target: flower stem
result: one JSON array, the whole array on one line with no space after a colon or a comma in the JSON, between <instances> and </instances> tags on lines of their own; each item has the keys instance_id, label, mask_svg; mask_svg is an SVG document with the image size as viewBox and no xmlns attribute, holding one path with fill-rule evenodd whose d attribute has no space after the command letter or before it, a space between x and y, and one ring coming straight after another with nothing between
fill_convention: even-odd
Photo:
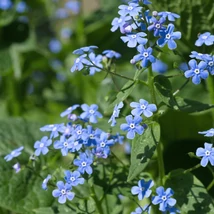
<instances>
[{"instance_id":1,"label":"flower stem","mask_svg":"<svg viewBox=\"0 0 214 214\"><path fill-rule=\"evenodd\" d=\"M209 92L210 100L210 104L213 104L214 106L214 76L209 76L207 80L207 88ZM214 109L210 110L212 111L212 115L213 125L214 127Z\"/></svg>"},{"instance_id":2,"label":"flower stem","mask_svg":"<svg viewBox=\"0 0 214 214\"><path fill-rule=\"evenodd\" d=\"M159 176L160 185L163 185L163 179L165 175L164 163L163 161L162 146L160 141L157 146L157 160L158 164ZM153 74L151 66L148 69L148 85L150 92L152 103L154 103L157 107L156 94L155 95L154 81ZM157 122L157 119L156 120Z\"/></svg>"},{"instance_id":3,"label":"flower stem","mask_svg":"<svg viewBox=\"0 0 214 214\"><path fill-rule=\"evenodd\" d=\"M99 214L104 214L101 204L101 203L98 199L95 192L94 186L93 184L91 188L92 192L92 197L94 200L96 204L96 208L98 209Z\"/></svg>"},{"instance_id":4,"label":"flower stem","mask_svg":"<svg viewBox=\"0 0 214 214\"><path fill-rule=\"evenodd\" d=\"M173 93L173 96L177 95L187 84L189 81L189 79L187 79L183 85Z\"/></svg>"},{"instance_id":5,"label":"flower stem","mask_svg":"<svg viewBox=\"0 0 214 214\"><path fill-rule=\"evenodd\" d=\"M184 171L183 173L185 174L190 172L194 170L199 168L200 167L202 166L199 164L197 164L197 165Z\"/></svg>"}]
</instances>

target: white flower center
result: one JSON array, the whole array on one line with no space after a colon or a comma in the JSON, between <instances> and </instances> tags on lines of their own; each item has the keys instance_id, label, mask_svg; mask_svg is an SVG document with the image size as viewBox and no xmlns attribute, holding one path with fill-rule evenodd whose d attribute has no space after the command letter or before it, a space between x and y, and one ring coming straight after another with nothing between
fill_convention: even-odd
<instances>
[{"instance_id":1,"label":"white flower center","mask_svg":"<svg viewBox=\"0 0 214 214\"><path fill-rule=\"evenodd\" d=\"M87 165L86 162L82 162L82 166L85 167Z\"/></svg>"},{"instance_id":2,"label":"white flower center","mask_svg":"<svg viewBox=\"0 0 214 214\"><path fill-rule=\"evenodd\" d=\"M162 200L165 201L166 201L167 197L166 199L166 196L162 196Z\"/></svg>"},{"instance_id":3,"label":"white flower center","mask_svg":"<svg viewBox=\"0 0 214 214\"><path fill-rule=\"evenodd\" d=\"M66 190L64 189L62 189L61 192L62 195L65 195L66 194Z\"/></svg>"},{"instance_id":4,"label":"white flower center","mask_svg":"<svg viewBox=\"0 0 214 214\"><path fill-rule=\"evenodd\" d=\"M71 181L75 181L75 177L71 177L70 179Z\"/></svg>"},{"instance_id":5,"label":"white flower center","mask_svg":"<svg viewBox=\"0 0 214 214\"><path fill-rule=\"evenodd\" d=\"M210 155L210 151L206 150L205 153L206 156L209 156Z\"/></svg>"},{"instance_id":6,"label":"white flower center","mask_svg":"<svg viewBox=\"0 0 214 214\"><path fill-rule=\"evenodd\" d=\"M143 55L144 57L148 57L148 55L149 57L148 52L144 52Z\"/></svg>"},{"instance_id":7,"label":"white flower center","mask_svg":"<svg viewBox=\"0 0 214 214\"><path fill-rule=\"evenodd\" d=\"M133 8L134 7L130 6L127 8L129 11L133 10Z\"/></svg>"},{"instance_id":8,"label":"white flower center","mask_svg":"<svg viewBox=\"0 0 214 214\"><path fill-rule=\"evenodd\" d=\"M94 136L95 135L91 134L89 135L90 139L94 139Z\"/></svg>"},{"instance_id":9,"label":"white flower center","mask_svg":"<svg viewBox=\"0 0 214 214\"><path fill-rule=\"evenodd\" d=\"M77 132L78 135L81 135L82 133L81 129L80 131L79 129Z\"/></svg>"},{"instance_id":10,"label":"white flower center","mask_svg":"<svg viewBox=\"0 0 214 214\"><path fill-rule=\"evenodd\" d=\"M78 57L75 62L78 63L80 62L80 59Z\"/></svg>"},{"instance_id":11,"label":"white flower center","mask_svg":"<svg viewBox=\"0 0 214 214\"><path fill-rule=\"evenodd\" d=\"M131 36L133 39L136 38L136 35L131 35Z\"/></svg>"},{"instance_id":12,"label":"white flower center","mask_svg":"<svg viewBox=\"0 0 214 214\"><path fill-rule=\"evenodd\" d=\"M200 70L199 69L195 69L194 72L195 74L199 74L200 72Z\"/></svg>"},{"instance_id":13,"label":"white flower center","mask_svg":"<svg viewBox=\"0 0 214 214\"><path fill-rule=\"evenodd\" d=\"M44 147L44 143L40 143L40 148Z\"/></svg>"},{"instance_id":14,"label":"white flower center","mask_svg":"<svg viewBox=\"0 0 214 214\"><path fill-rule=\"evenodd\" d=\"M214 62L212 61L211 60L208 64L209 66L213 66Z\"/></svg>"},{"instance_id":15,"label":"white flower center","mask_svg":"<svg viewBox=\"0 0 214 214\"><path fill-rule=\"evenodd\" d=\"M131 123L130 126L130 128L134 129L135 128L135 124L133 123Z\"/></svg>"},{"instance_id":16,"label":"white flower center","mask_svg":"<svg viewBox=\"0 0 214 214\"><path fill-rule=\"evenodd\" d=\"M154 26L158 29L160 28L160 24L158 23Z\"/></svg>"},{"instance_id":17,"label":"white flower center","mask_svg":"<svg viewBox=\"0 0 214 214\"><path fill-rule=\"evenodd\" d=\"M146 106L143 104L139 107L144 110L146 109Z\"/></svg>"},{"instance_id":18,"label":"white flower center","mask_svg":"<svg viewBox=\"0 0 214 214\"><path fill-rule=\"evenodd\" d=\"M171 35L170 37L170 34L166 34L166 38L169 39L170 39Z\"/></svg>"},{"instance_id":19,"label":"white flower center","mask_svg":"<svg viewBox=\"0 0 214 214\"><path fill-rule=\"evenodd\" d=\"M101 147L105 147L106 143L105 145L105 142L101 142L100 146L101 144Z\"/></svg>"},{"instance_id":20,"label":"white flower center","mask_svg":"<svg viewBox=\"0 0 214 214\"><path fill-rule=\"evenodd\" d=\"M90 109L89 112L90 114L94 114L95 111L92 109Z\"/></svg>"},{"instance_id":21,"label":"white flower center","mask_svg":"<svg viewBox=\"0 0 214 214\"><path fill-rule=\"evenodd\" d=\"M69 146L68 145L67 141L66 143L65 141L63 145L65 146L63 147L65 147Z\"/></svg>"},{"instance_id":22,"label":"white flower center","mask_svg":"<svg viewBox=\"0 0 214 214\"><path fill-rule=\"evenodd\" d=\"M202 39L205 40L206 40L208 36L204 36L206 35L202 36Z\"/></svg>"}]
</instances>

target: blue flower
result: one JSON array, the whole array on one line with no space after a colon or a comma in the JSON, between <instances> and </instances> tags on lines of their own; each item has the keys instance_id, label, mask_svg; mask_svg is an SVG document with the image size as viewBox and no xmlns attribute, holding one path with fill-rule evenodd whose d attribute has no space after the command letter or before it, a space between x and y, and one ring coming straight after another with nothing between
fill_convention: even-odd
<instances>
[{"instance_id":1,"label":"blue flower","mask_svg":"<svg viewBox=\"0 0 214 214\"><path fill-rule=\"evenodd\" d=\"M68 11L64 8L61 8L57 9L55 16L56 14L56 18L60 19L64 19L68 17L69 16Z\"/></svg>"},{"instance_id":2,"label":"blue flower","mask_svg":"<svg viewBox=\"0 0 214 214\"><path fill-rule=\"evenodd\" d=\"M102 132L102 130L97 128L98 129L93 130L93 127L90 125L88 125L86 131L82 134L82 138L84 142L82 142L88 146L95 145L97 144L97 140L95 139L99 139L100 136Z\"/></svg>"},{"instance_id":3,"label":"blue flower","mask_svg":"<svg viewBox=\"0 0 214 214\"><path fill-rule=\"evenodd\" d=\"M206 131L198 132L200 134L204 134L204 136L209 137L213 137L214 135L214 128L212 128Z\"/></svg>"},{"instance_id":4,"label":"blue flower","mask_svg":"<svg viewBox=\"0 0 214 214\"><path fill-rule=\"evenodd\" d=\"M152 71L157 72L161 74L165 73L168 69L168 65L161 61L162 60L155 59L157 60L153 63L152 64Z\"/></svg>"},{"instance_id":5,"label":"blue flower","mask_svg":"<svg viewBox=\"0 0 214 214\"><path fill-rule=\"evenodd\" d=\"M131 17L127 16L126 17L122 16L120 18L116 17L114 18L111 24L112 26L111 31L113 32L117 30L119 27L122 34L124 32L124 29L123 28L127 21L131 20Z\"/></svg>"},{"instance_id":6,"label":"blue flower","mask_svg":"<svg viewBox=\"0 0 214 214\"><path fill-rule=\"evenodd\" d=\"M94 51L94 49L97 49L99 47L95 46L87 46L80 48L73 51L73 54L81 55L86 53L90 53Z\"/></svg>"},{"instance_id":7,"label":"blue flower","mask_svg":"<svg viewBox=\"0 0 214 214\"><path fill-rule=\"evenodd\" d=\"M62 47L61 42L60 41L56 39L52 39L49 43L49 48L52 53L59 53L61 51Z\"/></svg>"},{"instance_id":8,"label":"blue flower","mask_svg":"<svg viewBox=\"0 0 214 214\"><path fill-rule=\"evenodd\" d=\"M115 51L111 50L106 50L101 53L104 54L106 57L111 59L112 58L120 58L121 56L121 54Z\"/></svg>"},{"instance_id":9,"label":"blue flower","mask_svg":"<svg viewBox=\"0 0 214 214\"><path fill-rule=\"evenodd\" d=\"M144 38L141 37L146 37L144 36L148 35L143 32L138 32L140 33L136 33L125 35L127 36L123 36L119 37L123 40L124 43L128 42L127 45L128 47L132 48L137 46L137 44L140 44L145 45L147 43L148 39Z\"/></svg>"},{"instance_id":10,"label":"blue flower","mask_svg":"<svg viewBox=\"0 0 214 214\"><path fill-rule=\"evenodd\" d=\"M139 7L139 5L134 3L129 3L129 5L121 5L118 7L120 10L118 12L119 15L124 16L129 15L134 17L138 15L141 11L142 7Z\"/></svg>"},{"instance_id":11,"label":"blue flower","mask_svg":"<svg viewBox=\"0 0 214 214\"><path fill-rule=\"evenodd\" d=\"M196 150L196 154L198 157L202 157L201 162L200 161L201 166L206 167L206 166L208 163L209 161L213 167L214 165L214 148L212 146L214 145L205 142L204 144L204 148L200 147Z\"/></svg>"},{"instance_id":12,"label":"blue flower","mask_svg":"<svg viewBox=\"0 0 214 214\"><path fill-rule=\"evenodd\" d=\"M135 116L141 116L139 115L144 114L145 117L151 117L153 114L153 112L157 111L157 108L155 104L149 104L146 100L142 99L141 100L140 98L139 103L135 102L131 102L130 105L132 108L136 108L131 111L131 113Z\"/></svg>"},{"instance_id":13,"label":"blue flower","mask_svg":"<svg viewBox=\"0 0 214 214\"><path fill-rule=\"evenodd\" d=\"M1 0L0 3L0 9L4 10L8 10L12 5L12 4L11 0Z\"/></svg>"},{"instance_id":14,"label":"blue flower","mask_svg":"<svg viewBox=\"0 0 214 214\"><path fill-rule=\"evenodd\" d=\"M152 199L152 203L155 205L159 204L159 210L164 212L166 211L168 206L169 206L173 207L176 203L176 201L173 197L172 199L171 197L174 193L172 189L171 188L167 188L165 192L164 190L165 189L161 186L156 189L156 193L159 195L153 197Z\"/></svg>"},{"instance_id":15,"label":"blue flower","mask_svg":"<svg viewBox=\"0 0 214 214\"><path fill-rule=\"evenodd\" d=\"M120 109L124 106L123 102L120 102L117 106L117 103L114 108L113 113L110 118L108 122L109 123L110 121L111 123L112 121L111 126L115 126L116 124L116 119L115 118L119 117Z\"/></svg>"},{"instance_id":16,"label":"blue flower","mask_svg":"<svg viewBox=\"0 0 214 214\"><path fill-rule=\"evenodd\" d=\"M200 60L204 60L205 54L199 53L195 51L193 51L192 50L191 55L188 55L192 58L195 58Z\"/></svg>"},{"instance_id":17,"label":"blue flower","mask_svg":"<svg viewBox=\"0 0 214 214\"><path fill-rule=\"evenodd\" d=\"M71 10L73 14L78 14L80 11L80 7L81 5L79 1L69 1L65 3L65 8Z\"/></svg>"},{"instance_id":18,"label":"blue flower","mask_svg":"<svg viewBox=\"0 0 214 214\"><path fill-rule=\"evenodd\" d=\"M93 52L89 54L90 64L88 64L89 70L89 75L94 75L96 71L97 72L100 72L103 67L102 63L101 65L102 59L102 55L98 55L96 56Z\"/></svg>"},{"instance_id":19,"label":"blue flower","mask_svg":"<svg viewBox=\"0 0 214 214\"><path fill-rule=\"evenodd\" d=\"M163 213L165 214L169 212L169 214L172 214L181 213L180 210L176 209L178 208L172 207L168 205L166 208L166 212Z\"/></svg>"},{"instance_id":20,"label":"blue flower","mask_svg":"<svg viewBox=\"0 0 214 214\"><path fill-rule=\"evenodd\" d=\"M73 138L72 137L67 139L67 138L63 135L61 136L59 142L58 140L54 142L54 148L57 149L61 149L61 152L63 156L66 156L68 153L69 149L73 148L72 147Z\"/></svg>"},{"instance_id":21,"label":"blue flower","mask_svg":"<svg viewBox=\"0 0 214 214\"><path fill-rule=\"evenodd\" d=\"M63 117L70 114L81 105L78 104L76 104L68 108L59 115L62 117Z\"/></svg>"},{"instance_id":22,"label":"blue flower","mask_svg":"<svg viewBox=\"0 0 214 214\"><path fill-rule=\"evenodd\" d=\"M146 205L142 208L143 207L137 207L134 212L131 212L131 214L139 214L146 213L150 214L151 212L151 206L150 205Z\"/></svg>"},{"instance_id":23,"label":"blue flower","mask_svg":"<svg viewBox=\"0 0 214 214\"><path fill-rule=\"evenodd\" d=\"M198 39L195 43L196 46L202 46L204 44L208 46L210 46L214 44L214 35L210 35L212 34L210 32L206 32L204 33L199 35Z\"/></svg>"},{"instance_id":24,"label":"blue flower","mask_svg":"<svg viewBox=\"0 0 214 214\"><path fill-rule=\"evenodd\" d=\"M141 207L137 207L134 212L131 212L131 214L142 214L143 210Z\"/></svg>"},{"instance_id":25,"label":"blue flower","mask_svg":"<svg viewBox=\"0 0 214 214\"><path fill-rule=\"evenodd\" d=\"M80 159L76 159L73 161L74 165L78 166L78 171L82 174L86 173L85 172L90 175L91 173L92 175L92 167L90 166L93 162L93 161L92 157L89 156L85 153L80 153L79 158Z\"/></svg>"},{"instance_id":26,"label":"blue flower","mask_svg":"<svg viewBox=\"0 0 214 214\"><path fill-rule=\"evenodd\" d=\"M21 151L25 148L22 146L14 150L9 154L4 157L5 160L8 161L12 160L14 157L18 157L21 153Z\"/></svg>"},{"instance_id":27,"label":"blue flower","mask_svg":"<svg viewBox=\"0 0 214 214\"><path fill-rule=\"evenodd\" d=\"M84 64L85 65L91 64L90 63L85 57L88 55L84 54L80 56L75 60L74 64L71 69L71 72L78 71L82 70L84 68Z\"/></svg>"},{"instance_id":28,"label":"blue flower","mask_svg":"<svg viewBox=\"0 0 214 214\"><path fill-rule=\"evenodd\" d=\"M200 78L205 79L207 78L209 74L207 70L205 70L207 66L207 64L206 63L202 61L197 65L197 63L195 59L193 59L188 62L190 63L188 63L191 69L186 71L185 72L184 74L186 78L188 78L192 77L192 82L195 84L200 84L201 80L202 79Z\"/></svg>"},{"instance_id":29,"label":"blue flower","mask_svg":"<svg viewBox=\"0 0 214 214\"><path fill-rule=\"evenodd\" d=\"M16 7L16 11L20 13L21 13L25 12L28 8L27 9L27 4L23 1L22 1L18 3Z\"/></svg>"},{"instance_id":30,"label":"blue flower","mask_svg":"<svg viewBox=\"0 0 214 214\"><path fill-rule=\"evenodd\" d=\"M129 2L139 4L137 3L141 2L145 5L151 4L151 2L147 0L133 0Z\"/></svg>"},{"instance_id":31,"label":"blue flower","mask_svg":"<svg viewBox=\"0 0 214 214\"><path fill-rule=\"evenodd\" d=\"M61 131L62 127L64 127L64 123L60 124L56 124L46 125L40 128L41 131L51 131L50 138L55 138L59 136L59 132Z\"/></svg>"},{"instance_id":32,"label":"blue flower","mask_svg":"<svg viewBox=\"0 0 214 214\"><path fill-rule=\"evenodd\" d=\"M88 120L89 118L89 122L93 123L97 123L97 117L100 118L102 118L102 114L101 113L96 110L98 110L98 106L95 104L91 104L93 105L89 106L86 104L82 104L81 107L84 112L82 114L81 112L80 118L84 120Z\"/></svg>"},{"instance_id":33,"label":"blue flower","mask_svg":"<svg viewBox=\"0 0 214 214\"><path fill-rule=\"evenodd\" d=\"M52 194L54 198L55 197L58 197L58 202L62 204L64 204L68 198L69 202L70 201L74 198L75 194L72 192L69 191L72 189L72 186L69 184L68 183L64 184L63 181L58 181L57 184L58 189L53 190Z\"/></svg>"},{"instance_id":34,"label":"blue flower","mask_svg":"<svg viewBox=\"0 0 214 214\"><path fill-rule=\"evenodd\" d=\"M67 170L63 173L65 173L65 180L67 183L73 185L71 186L76 186L80 184L83 184L84 182L84 178L80 177L82 175L77 171L72 172L68 170Z\"/></svg>"},{"instance_id":35,"label":"blue flower","mask_svg":"<svg viewBox=\"0 0 214 214\"><path fill-rule=\"evenodd\" d=\"M69 28L62 28L60 32L60 34L63 39L69 39L72 34L72 30Z\"/></svg>"},{"instance_id":36,"label":"blue flower","mask_svg":"<svg viewBox=\"0 0 214 214\"><path fill-rule=\"evenodd\" d=\"M118 133L116 135L112 135L111 137L114 141L116 143L123 144L124 142L124 136L123 136Z\"/></svg>"},{"instance_id":37,"label":"blue flower","mask_svg":"<svg viewBox=\"0 0 214 214\"><path fill-rule=\"evenodd\" d=\"M13 168L17 174L21 169L21 167L19 163L17 161L17 163L13 165Z\"/></svg>"},{"instance_id":38,"label":"blue flower","mask_svg":"<svg viewBox=\"0 0 214 214\"><path fill-rule=\"evenodd\" d=\"M153 24L147 27L148 31L154 31L154 36L156 36L156 37L160 35L158 34L166 29L163 25L164 22L166 21L164 17L162 17L158 20L154 17L153 17L150 19Z\"/></svg>"},{"instance_id":39,"label":"blue flower","mask_svg":"<svg viewBox=\"0 0 214 214\"><path fill-rule=\"evenodd\" d=\"M177 45L174 40L180 39L181 37L181 33L177 31L178 32L173 32L174 28L174 25L173 24L169 24L166 30L167 31L162 31L158 34L162 37L157 40L157 44L161 47L164 47L166 43L168 44L168 48L171 50L175 49L177 46Z\"/></svg>"},{"instance_id":40,"label":"blue flower","mask_svg":"<svg viewBox=\"0 0 214 214\"><path fill-rule=\"evenodd\" d=\"M48 176L43 180L42 185L42 189L47 190L47 186L48 182L51 178L51 176L49 173Z\"/></svg>"},{"instance_id":41,"label":"blue flower","mask_svg":"<svg viewBox=\"0 0 214 214\"><path fill-rule=\"evenodd\" d=\"M82 135L86 132L86 129L83 129L81 125L76 125L76 126L72 134L73 134L73 136L77 139L82 139Z\"/></svg>"},{"instance_id":42,"label":"blue flower","mask_svg":"<svg viewBox=\"0 0 214 214\"><path fill-rule=\"evenodd\" d=\"M110 148L108 147L97 147L92 149L92 152L96 157L101 158L105 158L103 159L107 158L110 153Z\"/></svg>"},{"instance_id":43,"label":"blue flower","mask_svg":"<svg viewBox=\"0 0 214 214\"><path fill-rule=\"evenodd\" d=\"M204 58L204 60L207 64L207 69L211 75L214 75L214 56L209 55L205 55Z\"/></svg>"},{"instance_id":44,"label":"blue flower","mask_svg":"<svg viewBox=\"0 0 214 214\"><path fill-rule=\"evenodd\" d=\"M48 146L50 146L52 144L52 140L50 138L49 140L47 136L45 136L40 140L42 141L36 141L34 145L35 150L36 148L35 153L36 156L38 156L40 155L41 152L43 155L46 155L48 152L49 151Z\"/></svg>"},{"instance_id":45,"label":"blue flower","mask_svg":"<svg viewBox=\"0 0 214 214\"><path fill-rule=\"evenodd\" d=\"M143 67L147 67L149 62L153 63L153 61L154 63L156 59L155 58L152 54L153 51L151 47L147 48L149 49L144 48L144 46L143 45L139 45L137 48L137 49L140 54L135 55L133 58L134 63L139 62L137 61L141 61L141 66Z\"/></svg>"},{"instance_id":46,"label":"blue flower","mask_svg":"<svg viewBox=\"0 0 214 214\"><path fill-rule=\"evenodd\" d=\"M175 21L176 18L180 18L180 16L178 14L170 12L165 11L163 12L159 12L158 15L164 17L166 19L167 17L169 21Z\"/></svg>"},{"instance_id":47,"label":"blue flower","mask_svg":"<svg viewBox=\"0 0 214 214\"><path fill-rule=\"evenodd\" d=\"M147 198L151 195L152 191L152 190L149 189L153 186L154 186L154 182L151 180L150 179L147 183L144 179L140 180L139 179L138 186L136 186L132 187L131 191L133 195L138 195L138 199L141 200L145 197Z\"/></svg>"},{"instance_id":48,"label":"blue flower","mask_svg":"<svg viewBox=\"0 0 214 214\"><path fill-rule=\"evenodd\" d=\"M104 132L102 132L99 139L97 139L97 147L105 148L110 146L114 145L114 140L112 139L108 140L109 134Z\"/></svg>"},{"instance_id":49,"label":"blue flower","mask_svg":"<svg viewBox=\"0 0 214 214\"><path fill-rule=\"evenodd\" d=\"M136 132L140 135L143 134L144 130L144 127L140 125L140 124L142 120L143 119L139 116L135 116L133 119L132 115L130 115L126 116L126 118L127 124L121 124L120 129L124 131L128 131L127 136L128 139L134 139L135 135L135 131Z\"/></svg>"}]
</instances>

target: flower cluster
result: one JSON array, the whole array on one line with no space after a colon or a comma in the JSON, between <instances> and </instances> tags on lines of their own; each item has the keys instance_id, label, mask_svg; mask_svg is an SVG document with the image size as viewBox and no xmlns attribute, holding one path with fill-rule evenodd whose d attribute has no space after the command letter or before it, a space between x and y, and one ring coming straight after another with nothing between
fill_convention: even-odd
<instances>
[{"instance_id":1,"label":"flower cluster","mask_svg":"<svg viewBox=\"0 0 214 214\"><path fill-rule=\"evenodd\" d=\"M186 78L192 78L192 82L197 85L201 83L201 79L207 79L209 75L214 75L214 56L211 54L205 54L199 53L195 51L192 51L190 55L191 60L188 62L189 68L190 69L186 70L184 74ZM196 46L201 46L204 44L208 46L210 46L214 44L214 35L212 35L208 32L207 32L200 35L199 35L198 39L195 43Z\"/></svg>"},{"instance_id":2,"label":"flower cluster","mask_svg":"<svg viewBox=\"0 0 214 214\"><path fill-rule=\"evenodd\" d=\"M127 123L121 124L120 128L124 131L127 131L127 138L130 139L134 139L136 133L140 135L143 134L145 126L146 125L141 125L142 119L141 115L143 114L146 118L153 116L153 112L157 111L157 108L155 104L150 104L145 100L140 98L139 103L135 102L131 102L130 105L133 109L134 108L131 112L132 115L130 115L126 116L126 119ZM112 118L116 111L115 108L112 116ZM116 108L117 106L114 107Z\"/></svg>"},{"instance_id":3,"label":"flower cluster","mask_svg":"<svg viewBox=\"0 0 214 214\"><path fill-rule=\"evenodd\" d=\"M174 193L172 189L167 187L166 192L162 186L159 187L157 187L156 190L157 195L151 197L151 202L150 204L143 207L137 207L135 211L130 214L137 214L146 213L150 214L152 204L155 205L159 205L159 210L163 213L169 212L172 213L180 213L180 211L176 208L175 207L176 201L173 197L172 199L171 197ZM151 196L152 192L151 188L154 186L154 182L152 180L146 181L143 179L138 181L138 186L136 186L132 187L131 192L134 195L138 195L138 199L141 200L145 199L143 198L148 198Z\"/></svg>"},{"instance_id":4,"label":"flower cluster","mask_svg":"<svg viewBox=\"0 0 214 214\"><path fill-rule=\"evenodd\" d=\"M204 144L204 148L200 147L196 150L196 156L201 157L202 157L201 162L200 161L201 166L206 167L209 162L210 162L211 165L214 166L214 149L213 144L212 144L205 142ZM199 134L203 134L207 137L214 137L214 128L210 128L212 129L206 130L208 131L198 132Z\"/></svg>"},{"instance_id":5,"label":"flower cluster","mask_svg":"<svg viewBox=\"0 0 214 214\"><path fill-rule=\"evenodd\" d=\"M177 40L181 38L181 32L174 32L174 26L172 23L166 24L169 22L174 22L176 18L179 18L180 16L174 13L168 12L169 11L161 12L153 11L151 15L149 10L146 10L146 6L152 2L146 1L131 1L126 5L120 5L118 13L120 17L113 18L111 31L113 32L119 29L121 33L126 35L121 36L122 41L127 44L128 48L133 48L137 47L138 54L134 56L130 63L134 64L140 61L141 67L146 67L150 64L155 62L156 58L152 55L153 53L153 47L157 45L160 47L164 47L167 43L169 49L173 50L178 46L174 40ZM146 38L148 33L145 31L149 31L153 32L154 37L158 37L158 39L155 38L155 41L151 40L151 38Z\"/></svg>"}]
</instances>

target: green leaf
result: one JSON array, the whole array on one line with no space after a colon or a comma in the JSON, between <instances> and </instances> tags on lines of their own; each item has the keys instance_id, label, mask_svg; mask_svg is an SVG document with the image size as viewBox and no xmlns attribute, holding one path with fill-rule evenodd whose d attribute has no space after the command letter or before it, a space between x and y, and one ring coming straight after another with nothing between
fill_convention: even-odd
<instances>
[{"instance_id":1,"label":"green leaf","mask_svg":"<svg viewBox=\"0 0 214 214\"><path fill-rule=\"evenodd\" d=\"M5 75L11 70L12 66L12 62L9 51L8 49L2 49L0 52L0 74L1 76Z\"/></svg>"},{"instance_id":2,"label":"green leaf","mask_svg":"<svg viewBox=\"0 0 214 214\"><path fill-rule=\"evenodd\" d=\"M166 187L172 188L174 192L174 197L177 201L177 205L181 211L182 214L200 214L204 213L208 214L212 214L214 209L214 205L212 199L212 197L207 193L206 189L203 185L193 174L189 173L182 173L185 171L182 169L178 169L173 171L168 175L167 174Z\"/></svg>"},{"instance_id":3,"label":"green leaf","mask_svg":"<svg viewBox=\"0 0 214 214\"><path fill-rule=\"evenodd\" d=\"M10 24L14 19L16 14L16 11L14 7L13 9L11 9L8 11L3 11L1 12L0 10L0 27Z\"/></svg>"},{"instance_id":4,"label":"green leaf","mask_svg":"<svg viewBox=\"0 0 214 214\"><path fill-rule=\"evenodd\" d=\"M154 77L154 84L156 92L161 100L163 102L168 106L175 106L175 98L173 96L171 83L168 78L162 75L158 75Z\"/></svg>"},{"instance_id":5,"label":"green leaf","mask_svg":"<svg viewBox=\"0 0 214 214\"><path fill-rule=\"evenodd\" d=\"M129 170L128 181L130 181L136 177L137 175L143 171L152 157L156 149L156 146L160 139L160 128L159 124L155 122L156 123L153 123L148 127L143 135L137 135L134 139L132 143L131 160L131 165Z\"/></svg>"}]
</instances>

